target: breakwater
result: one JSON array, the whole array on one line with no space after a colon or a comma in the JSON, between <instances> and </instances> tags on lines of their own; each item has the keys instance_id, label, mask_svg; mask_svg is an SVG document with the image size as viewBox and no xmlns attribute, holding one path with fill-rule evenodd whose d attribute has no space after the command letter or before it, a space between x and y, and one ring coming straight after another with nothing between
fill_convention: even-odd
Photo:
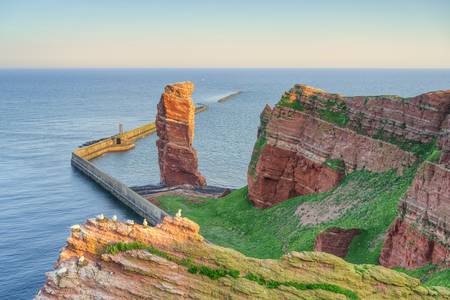
<instances>
[{"instance_id":1,"label":"breakwater","mask_svg":"<svg viewBox=\"0 0 450 300\"><path fill-rule=\"evenodd\" d=\"M241 91L238 91L231 93L219 99L218 102L221 103L227 101L236 96L240 95L243 92Z\"/></svg>"},{"instance_id":2,"label":"breakwater","mask_svg":"<svg viewBox=\"0 0 450 300\"><path fill-rule=\"evenodd\" d=\"M89 161L73 153L71 161L72 165L75 167L114 196L123 203L129 207L139 215L148 220L150 224L155 225L160 223L164 217L168 214L135 192L127 186L118 180L102 171Z\"/></svg>"},{"instance_id":3,"label":"breakwater","mask_svg":"<svg viewBox=\"0 0 450 300\"><path fill-rule=\"evenodd\" d=\"M119 134L97 140L93 142L88 142L83 146L77 149L72 152L71 163L73 166L114 196L142 217L147 219L150 224L155 225L161 223L163 218L168 215L167 213L140 195L120 181L97 168L90 160L110 152L125 151L129 150L135 147L134 142L138 139L142 138L156 131L156 124L153 122L125 132L120 129ZM196 113L202 112L206 110L207 106L202 104L196 107Z\"/></svg>"}]
</instances>

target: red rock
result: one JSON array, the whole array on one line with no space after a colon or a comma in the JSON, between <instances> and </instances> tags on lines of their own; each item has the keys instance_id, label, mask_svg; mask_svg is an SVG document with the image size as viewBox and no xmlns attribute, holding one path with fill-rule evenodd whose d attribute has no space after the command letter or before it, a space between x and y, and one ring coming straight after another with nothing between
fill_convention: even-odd
<instances>
[{"instance_id":1,"label":"red rock","mask_svg":"<svg viewBox=\"0 0 450 300\"><path fill-rule=\"evenodd\" d=\"M440 135L442 124L448 113L450 108L450 90L430 92L416 96L417 97L404 98L396 96L365 96L347 97L336 94L328 93L318 89L303 85L296 85L289 92L290 95L296 95L296 100L304 104L305 110L318 117L319 109L325 108L327 101L317 101L317 99L332 100L346 105L347 110L347 114L350 120L346 127L365 132L367 135L372 136L378 133L381 128L385 133L399 137L426 143L432 141L435 137Z\"/></svg>"},{"instance_id":2,"label":"red rock","mask_svg":"<svg viewBox=\"0 0 450 300\"><path fill-rule=\"evenodd\" d=\"M187 184L195 186L203 186L207 184L205 179L198 170L198 163L197 154L195 150L192 146L194 135L194 127L195 107L191 98L194 88L193 82L183 82L169 85L166 86L164 92L158 105L158 112L156 122L157 132L159 139L156 143L158 148L161 183L169 186L173 186Z\"/></svg>"},{"instance_id":3,"label":"red rock","mask_svg":"<svg viewBox=\"0 0 450 300\"><path fill-rule=\"evenodd\" d=\"M261 117L261 125L259 129L259 138L267 140L259 156L255 160L254 166L250 164L248 176L249 199L258 207L268 207L295 196L327 191L336 186L344 174L328 167L325 163L327 159L342 160L348 171L359 169L365 169L377 172L381 172L396 168L401 173L406 166L411 165L416 159L414 155L404 151L394 145L359 134L347 128L341 128L311 115L288 108L280 107L271 110L266 107Z\"/></svg>"},{"instance_id":4,"label":"red rock","mask_svg":"<svg viewBox=\"0 0 450 300\"><path fill-rule=\"evenodd\" d=\"M262 276L268 281L283 281L303 283L332 284L353 292L360 299L397 299L400 294L402 299L450 299L450 290L442 287L432 289L420 285L420 280L379 266L365 265L366 273L362 277L358 267L330 254L314 252L291 252L279 259L259 259L245 256L239 252L206 242L199 233L200 226L186 218L168 216L156 227L103 219L90 219L84 224L72 227L71 233L54 266L54 270L46 273L47 280L36 296L36 300L73 299L119 299L123 300L146 299L267 299L346 299L346 295L323 289L297 289L282 287L272 287L245 279L251 274ZM235 270L235 275L212 279L199 272L192 272L190 264L215 270ZM126 243L136 242L153 248L120 251L106 251L108 246L119 242Z\"/></svg>"},{"instance_id":5,"label":"red rock","mask_svg":"<svg viewBox=\"0 0 450 300\"><path fill-rule=\"evenodd\" d=\"M275 147L271 145L266 145L262 152L256 168L256 181L250 176L248 182L249 192L249 196L256 207L269 207L284 200L298 195L314 193L327 191L335 186L340 180L344 176L344 172L338 172L326 166L314 162L292 151Z\"/></svg>"},{"instance_id":6,"label":"red rock","mask_svg":"<svg viewBox=\"0 0 450 300\"><path fill-rule=\"evenodd\" d=\"M345 163L346 171L365 169L375 172L383 172L396 168L399 174L418 159L412 153L402 150L398 146L370 137L383 135L384 138L391 137L429 143L439 136L439 143L443 151L441 162L450 164L450 121L447 115L450 109L450 90L426 93L412 98L403 98L396 96L368 96L346 97L330 93L304 85L297 85L284 95L284 103L296 103L303 108L303 112L291 108L278 106L272 110L266 106L261 116L261 125L258 131L259 140L255 147L248 173L249 198L257 207L268 207L294 196L326 191L336 186L342 175L324 165L327 160L341 160ZM323 120L323 110L339 114L345 118L339 126Z\"/></svg>"},{"instance_id":7,"label":"red rock","mask_svg":"<svg viewBox=\"0 0 450 300\"><path fill-rule=\"evenodd\" d=\"M421 267L429 263L450 266L450 249L438 241L432 240L425 234L421 233L408 223L399 219L397 219L391 226L387 234L379 260L382 265L388 267L403 267L409 269Z\"/></svg>"},{"instance_id":8,"label":"red rock","mask_svg":"<svg viewBox=\"0 0 450 300\"><path fill-rule=\"evenodd\" d=\"M361 232L357 229L343 229L334 227L326 230L322 232L316 237L315 248L314 250L317 251L329 253L343 258L347 256L348 250L351 242L354 237Z\"/></svg>"},{"instance_id":9,"label":"red rock","mask_svg":"<svg viewBox=\"0 0 450 300\"><path fill-rule=\"evenodd\" d=\"M408 268L414 268L422 266L428 263L450 265L450 218L450 170L441 165L425 162L416 175L411 186L402 200L399 207L399 217L390 227L385 240L380 258L380 263L385 266L390 267L398 266Z\"/></svg>"},{"instance_id":10,"label":"red rock","mask_svg":"<svg viewBox=\"0 0 450 300\"><path fill-rule=\"evenodd\" d=\"M441 125L441 135L438 140L438 144L441 149L442 149L442 153L440 159L440 163L446 165L447 168L450 168L450 113L444 120Z\"/></svg>"}]
</instances>

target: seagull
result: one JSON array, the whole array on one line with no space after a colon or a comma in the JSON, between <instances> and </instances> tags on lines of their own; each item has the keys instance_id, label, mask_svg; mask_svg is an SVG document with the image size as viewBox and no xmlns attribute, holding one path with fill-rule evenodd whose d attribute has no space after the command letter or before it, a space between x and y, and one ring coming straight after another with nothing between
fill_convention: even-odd
<instances>
[{"instance_id":1,"label":"seagull","mask_svg":"<svg viewBox=\"0 0 450 300\"><path fill-rule=\"evenodd\" d=\"M181 217L182 208L181 210L180 208L176 214L176 217Z\"/></svg>"}]
</instances>

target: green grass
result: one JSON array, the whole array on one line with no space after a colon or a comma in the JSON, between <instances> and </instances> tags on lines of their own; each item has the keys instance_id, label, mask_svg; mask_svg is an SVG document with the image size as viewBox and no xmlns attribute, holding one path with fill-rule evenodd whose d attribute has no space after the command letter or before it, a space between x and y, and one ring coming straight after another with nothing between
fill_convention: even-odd
<instances>
[{"instance_id":1,"label":"green grass","mask_svg":"<svg viewBox=\"0 0 450 300\"><path fill-rule=\"evenodd\" d=\"M224 268L212 268L208 266L200 264L194 264L191 259L180 259L168 253L156 248L153 246L147 246L142 243L138 242L132 242L128 243L124 242L119 242L107 246L104 251L104 253L112 254L114 255L120 252L137 249L145 250L155 255L166 259L170 261L186 267L188 272L194 274L198 274L206 276L211 279L216 280L222 277L229 276L234 278L238 278L240 276L240 272L236 270Z\"/></svg>"},{"instance_id":2,"label":"green grass","mask_svg":"<svg viewBox=\"0 0 450 300\"><path fill-rule=\"evenodd\" d=\"M325 165L338 172L345 172L345 164L343 160L339 159L328 159L325 161Z\"/></svg>"},{"instance_id":3,"label":"green grass","mask_svg":"<svg viewBox=\"0 0 450 300\"><path fill-rule=\"evenodd\" d=\"M115 255L116 254L120 252L137 249L147 249L146 245L143 244L139 242L123 243L125 242L119 242L114 244L108 245L104 251L106 253Z\"/></svg>"},{"instance_id":4,"label":"green grass","mask_svg":"<svg viewBox=\"0 0 450 300\"><path fill-rule=\"evenodd\" d=\"M450 288L450 268L440 269L435 265L430 264L426 265L426 266L412 270L408 270L403 268L393 268L397 271L402 272L410 276L420 279L423 285L428 286L442 286Z\"/></svg>"},{"instance_id":5,"label":"green grass","mask_svg":"<svg viewBox=\"0 0 450 300\"><path fill-rule=\"evenodd\" d=\"M318 110L319 112L320 118L324 120L339 126L343 127L347 124L349 120L348 116L344 113L339 111L335 111L327 109L320 109Z\"/></svg>"},{"instance_id":6,"label":"green grass","mask_svg":"<svg viewBox=\"0 0 450 300\"><path fill-rule=\"evenodd\" d=\"M255 174L256 166L257 163L260 155L266 143L266 139L264 136L260 136L256 141L254 146L251 159L249 165L248 173L253 176Z\"/></svg>"},{"instance_id":7,"label":"green grass","mask_svg":"<svg viewBox=\"0 0 450 300\"><path fill-rule=\"evenodd\" d=\"M250 273L244 276L247 279L255 282L270 289L274 289L280 286L287 286L292 287L299 290L312 290L319 289L329 291L334 293L341 294L345 295L348 299L359 299L359 297L352 291L333 284L320 283L316 284L310 284L300 283L293 281L283 281L267 280L260 276L258 276L252 273Z\"/></svg>"},{"instance_id":8,"label":"green grass","mask_svg":"<svg viewBox=\"0 0 450 300\"><path fill-rule=\"evenodd\" d=\"M438 163L440 159L441 155L441 150L440 150L436 147L435 147L426 159L427 160L431 162Z\"/></svg>"},{"instance_id":9,"label":"green grass","mask_svg":"<svg viewBox=\"0 0 450 300\"><path fill-rule=\"evenodd\" d=\"M282 97L278 103L277 104L278 107L285 107L293 109L300 111L304 111L304 108L302 103L296 100L295 101L291 101L287 96L282 96Z\"/></svg>"},{"instance_id":10,"label":"green grass","mask_svg":"<svg viewBox=\"0 0 450 300\"><path fill-rule=\"evenodd\" d=\"M352 242L346 260L355 263L370 263L377 264L382 244L381 238L396 216L399 199L405 192L410 185L416 170L416 166L407 170L404 176L397 176L394 170L383 173L373 173L366 171L356 171L346 176L338 187L330 192L296 197L285 201L271 208L263 209L255 208L247 198L247 187L242 188L221 199L208 199L192 201L182 196L162 196L158 198L162 209L174 214L179 208L183 209L183 214L201 225L201 234L215 244L233 248L249 256L261 258L277 258L290 251L313 250L315 239L318 233L329 227L352 228L358 228L362 231ZM347 212L337 219L313 226L302 225L295 213L298 206L303 203L316 203L322 201L330 201L335 203L350 202L350 207Z\"/></svg>"},{"instance_id":11,"label":"green grass","mask_svg":"<svg viewBox=\"0 0 450 300\"><path fill-rule=\"evenodd\" d=\"M381 127L377 132L373 137L373 138L385 141L392 144L397 145L401 149L405 151L411 152L418 156L419 158L424 159L429 155L433 155L433 157L437 156L439 150L436 144L436 139L429 143L423 143L416 141L403 138L396 136L388 135Z\"/></svg>"},{"instance_id":12,"label":"green grass","mask_svg":"<svg viewBox=\"0 0 450 300\"><path fill-rule=\"evenodd\" d=\"M193 263L191 259L181 259L176 257L153 246L147 246L140 242L119 242L109 245L104 249L104 253L112 254L114 255L125 251L137 249L144 250L175 263L186 267L188 272L192 274L197 274L205 276L213 280L228 276L236 279L240 277L240 273L238 270L230 269L222 267L218 268L212 268L206 265ZM299 290L312 290L319 289L345 295L349 299L359 299L357 295L352 291L333 284L319 283L300 283L295 281L279 282L280 281L267 280L252 273L248 273L243 277L261 285L271 289L277 288L280 286L288 286L293 287Z\"/></svg>"}]
</instances>

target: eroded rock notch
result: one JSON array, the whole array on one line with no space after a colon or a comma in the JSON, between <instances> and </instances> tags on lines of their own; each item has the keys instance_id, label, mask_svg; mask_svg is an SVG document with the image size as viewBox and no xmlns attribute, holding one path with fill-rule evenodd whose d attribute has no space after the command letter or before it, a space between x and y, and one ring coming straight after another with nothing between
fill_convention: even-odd
<instances>
[{"instance_id":1,"label":"eroded rock notch","mask_svg":"<svg viewBox=\"0 0 450 300\"><path fill-rule=\"evenodd\" d=\"M317 236L315 244L315 251L326 252L344 258L347 256L350 244L355 236L360 233L360 229L343 229L334 227L326 230L322 232Z\"/></svg>"}]
</instances>

